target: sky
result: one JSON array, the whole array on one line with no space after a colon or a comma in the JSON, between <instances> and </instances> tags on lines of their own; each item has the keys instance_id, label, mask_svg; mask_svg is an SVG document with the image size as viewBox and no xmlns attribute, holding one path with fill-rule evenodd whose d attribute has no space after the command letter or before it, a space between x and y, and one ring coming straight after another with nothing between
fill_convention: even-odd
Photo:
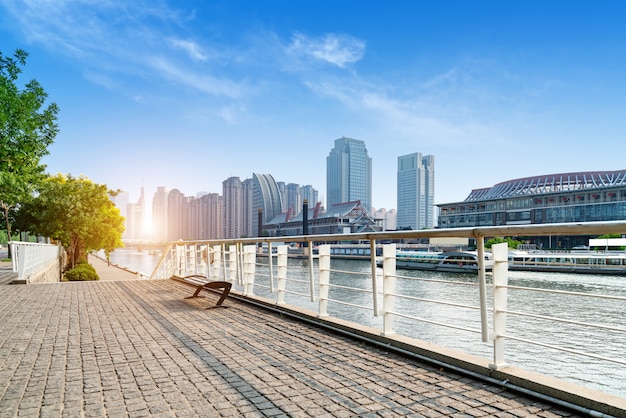
<instances>
[{"instance_id":1,"label":"sky","mask_svg":"<svg viewBox=\"0 0 626 418\"><path fill-rule=\"evenodd\" d=\"M625 169L626 111L626 1L617 1L347 0L55 0L0 0L0 52L7 57L20 47L30 53L20 81L38 80L59 108L59 133L43 162L51 174L83 175L95 182L130 192L130 202L138 200L142 184L149 202L159 185L194 196L199 192L222 193L222 181L230 177L251 178L253 173L271 174L277 181L313 186L326 201L326 159L336 139L344 136L363 140L373 163L373 207L396 208L397 157L415 152L435 156L435 204L463 201L473 189L488 187L511 179L559 173Z\"/></svg>"}]
</instances>

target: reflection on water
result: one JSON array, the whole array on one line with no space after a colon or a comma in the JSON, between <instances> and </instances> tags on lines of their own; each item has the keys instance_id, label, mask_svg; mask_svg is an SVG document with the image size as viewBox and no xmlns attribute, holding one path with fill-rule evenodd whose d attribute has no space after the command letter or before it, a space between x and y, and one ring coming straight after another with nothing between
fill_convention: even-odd
<instances>
[{"instance_id":1,"label":"reflection on water","mask_svg":"<svg viewBox=\"0 0 626 418\"><path fill-rule=\"evenodd\" d=\"M422 300L395 299L393 311L430 321L473 330L467 331L444 327L435 324L394 316L393 326L396 333L490 359L492 355L492 343L482 343L480 331L480 314L478 310L454 306L436 304L431 301L446 301L461 305L479 306L477 279L476 275L398 270L395 293L409 295ZM626 397L626 366L593 359L509 339L506 343L506 361L511 365L567 380L622 397ZM611 358L622 359L626 350L626 335L622 332L594 328L508 314L507 334L549 345L564 346L571 350L589 352ZM508 311L523 311L537 315L564 318L584 323L611 325L622 328L626 312L626 303L618 300L609 300L514 289L508 289ZM342 271L331 273L331 286L329 296L328 313L332 316L382 330L382 317L373 313L371 269L369 262L346 260L332 260L331 269ZM509 284L514 286L626 297L626 278L618 276L590 275L559 273L509 272ZM318 312L318 303L309 299L309 260L289 259L289 277L299 281L288 281L286 303ZM160 256L128 250L116 250L111 256L111 261L150 274ZM277 296L270 294L266 267L258 267L256 280L255 294L272 299ZM378 291L378 305L382 312L382 278L378 276L376 284ZM491 286L488 286L488 300L491 307ZM459 281L465 285L445 283L446 281ZM349 288L365 289L369 292L356 291ZM331 300L339 300L351 305L341 304ZM414 280L419 277L430 281Z\"/></svg>"},{"instance_id":2,"label":"reflection on water","mask_svg":"<svg viewBox=\"0 0 626 418\"><path fill-rule=\"evenodd\" d=\"M150 276L157 264L160 258L159 254L147 251L143 251L141 252L134 249L119 248L113 251L110 255L111 262L127 268L135 272L143 273L146 276ZM100 255L104 257L104 253Z\"/></svg>"}]
</instances>

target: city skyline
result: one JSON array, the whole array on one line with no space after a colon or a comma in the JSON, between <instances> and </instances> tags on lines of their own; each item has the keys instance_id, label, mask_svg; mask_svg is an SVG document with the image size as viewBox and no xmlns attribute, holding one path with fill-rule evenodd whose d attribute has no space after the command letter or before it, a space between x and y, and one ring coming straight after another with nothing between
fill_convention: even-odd
<instances>
[{"instance_id":1,"label":"city skyline","mask_svg":"<svg viewBox=\"0 0 626 418\"><path fill-rule=\"evenodd\" d=\"M220 192L223 178L258 172L317 188L325 202L325 158L334 138L345 136L364 140L372 160L372 207L390 209L396 206L396 157L416 151L437 156L436 204L463 200L470 190L517 178L553 173L623 169L620 153L625 130L626 88L621 78L626 66L626 2L607 0L595 6L583 1L519 2L478 1L392 2L350 0L329 5L326 1L287 2L271 0L257 2L234 0L229 2L116 0L103 2L0 1L0 52L10 56L17 47L30 53L20 82L36 78L59 108L60 132L44 161L50 173L82 175L113 189L128 190L136 202L142 183L150 193L163 184L175 186L188 196L201 191Z\"/></svg>"}]
</instances>

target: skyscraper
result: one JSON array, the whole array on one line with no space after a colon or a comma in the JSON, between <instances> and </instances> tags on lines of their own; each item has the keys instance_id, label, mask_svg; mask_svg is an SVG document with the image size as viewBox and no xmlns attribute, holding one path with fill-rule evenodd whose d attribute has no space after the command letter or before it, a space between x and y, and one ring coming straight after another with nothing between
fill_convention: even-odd
<instances>
[{"instance_id":1,"label":"skyscraper","mask_svg":"<svg viewBox=\"0 0 626 418\"><path fill-rule=\"evenodd\" d=\"M258 211L260 211L262 216L261 223L264 224L269 222L277 215L283 212L282 201L280 192L277 183L271 175L267 174L263 174L253 173L252 200L252 206L256 211L251 219L253 236L259 236L259 226Z\"/></svg>"},{"instance_id":2,"label":"skyscraper","mask_svg":"<svg viewBox=\"0 0 626 418\"><path fill-rule=\"evenodd\" d=\"M222 182L222 192L224 204L224 238L239 238L244 235L243 208L243 190L242 183L239 177L230 177Z\"/></svg>"},{"instance_id":3,"label":"skyscraper","mask_svg":"<svg viewBox=\"0 0 626 418\"><path fill-rule=\"evenodd\" d=\"M169 190L163 186L159 186L153 197L152 204L152 239L159 241L166 241L168 228L167 223L167 203Z\"/></svg>"},{"instance_id":4,"label":"skyscraper","mask_svg":"<svg viewBox=\"0 0 626 418\"><path fill-rule=\"evenodd\" d=\"M372 211L372 160L368 155L364 141L350 138L343 137L335 140L335 144L327 159L327 208L330 209L333 205L341 203L360 200L362 204L368 211Z\"/></svg>"},{"instance_id":5,"label":"skyscraper","mask_svg":"<svg viewBox=\"0 0 626 418\"><path fill-rule=\"evenodd\" d=\"M397 186L397 228L410 228L415 230L435 227L434 212L434 156L426 156L422 157L421 153L414 153L398 157Z\"/></svg>"}]
</instances>

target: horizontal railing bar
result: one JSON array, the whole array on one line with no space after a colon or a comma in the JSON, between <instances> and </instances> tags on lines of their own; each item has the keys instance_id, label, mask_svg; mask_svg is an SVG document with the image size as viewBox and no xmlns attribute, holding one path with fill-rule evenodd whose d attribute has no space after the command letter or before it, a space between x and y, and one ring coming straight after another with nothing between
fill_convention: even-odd
<instances>
[{"instance_id":1,"label":"horizontal railing bar","mask_svg":"<svg viewBox=\"0 0 626 418\"><path fill-rule=\"evenodd\" d=\"M372 290L371 289L367 289L357 288L347 286L332 284L328 284L329 288L340 289L344 289L352 291L366 293L371 294Z\"/></svg>"},{"instance_id":2,"label":"horizontal railing bar","mask_svg":"<svg viewBox=\"0 0 626 418\"><path fill-rule=\"evenodd\" d=\"M299 279L287 278L286 281L290 283L303 283L308 285L309 283L308 281Z\"/></svg>"},{"instance_id":3,"label":"horizontal railing bar","mask_svg":"<svg viewBox=\"0 0 626 418\"><path fill-rule=\"evenodd\" d=\"M554 345L526 339L512 336L507 334L503 334L502 337L508 339L526 343L533 345L540 346L545 348L549 348L560 351L587 357L619 364L626 365L626 361L617 359L584 352Z\"/></svg>"},{"instance_id":4,"label":"horizontal railing bar","mask_svg":"<svg viewBox=\"0 0 626 418\"><path fill-rule=\"evenodd\" d=\"M626 333L626 329L617 327L603 325L571 320L560 318L529 313L517 311L505 310L499 310L497 311L513 315L533 318L538 319L548 320L556 322L565 323L574 325L578 325L608 330L622 332Z\"/></svg>"},{"instance_id":5,"label":"horizontal railing bar","mask_svg":"<svg viewBox=\"0 0 626 418\"><path fill-rule=\"evenodd\" d=\"M401 299L411 300L431 303L443 305L470 309L479 311L480 307L476 306L460 304L449 302L440 301L432 299L427 299L415 297L413 296L403 295L392 293L388 293L388 295L397 297Z\"/></svg>"},{"instance_id":6,"label":"horizontal railing bar","mask_svg":"<svg viewBox=\"0 0 626 418\"><path fill-rule=\"evenodd\" d=\"M467 282L454 281L437 279L429 279L420 277L416 277L397 275L390 275L393 277L408 280L424 282L437 283L448 284L469 286L473 287L477 287L478 285L477 283Z\"/></svg>"},{"instance_id":7,"label":"horizontal railing bar","mask_svg":"<svg viewBox=\"0 0 626 418\"><path fill-rule=\"evenodd\" d=\"M596 298L603 299L615 300L619 300L626 301L626 297L619 296L605 295L601 295L590 293L586 293L565 291L549 289L544 289L528 287L506 285L508 286L497 286L500 287L510 289L532 291L546 293L558 294L576 296L580 296Z\"/></svg>"},{"instance_id":8,"label":"horizontal railing bar","mask_svg":"<svg viewBox=\"0 0 626 418\"><path fill-rule=\"evenodd\" d=\"M328 301L331 301L341 305L355 307L371 311L374 309L370 306L367 306L355 304L347 302L341 301L334 299L330 299L329 297Z\"/></svg>"},{"instance_id":9,"label":"horizontal railing bar","mask_svg":"<svg viewBox=\"0 0 626 418\"><path fill-rule=\"evenodd\" d=\"M328 270L332 273L341 273L351 275L359 275L368 277L372 274L369 272L366 273L364 272L347 271L343 270L331 269L332 270Z\"/></svg>"},{"instance_id":10,"label":"horizontal railing bar","mask_svg":"<svg viewBox=\"0 0 626 418\"><path fill-rule=\"evenodd\" d=\"M285 293L301 296L309 298L311 296L308 294L298 292L290 290L284 290Z\"/></svg>"},{"instance_id":11,"label":"horizontal railing bar","mask_svg":"<svg viewBox=\"0 0 626 418\"><path fill-rule=\"evenodd\" d=\"M456 228L401 231L392 231L369 233L329 234L294 236L266 237L229 239L185 241L190 244L204 244L211 245L240 243L244 245L249 244L283 242L287 243L294 242L298 243L305 242L327 242L369 240L391 240L411 238L456 237L479 238L501 236L532 236L555 235L586 235L614 233L626 233L626 221L608 221L606 222L586 222L539 224L506 226L491 226L467 228ZM172 241L167 245L176 245L178 241Z\"/></svg>"},{"instance_id":12,"label":"horizontal railing bar","mask_svg":"<svg viewBox=\"0 0 626 418\"><path fill-rule=\"evenodd\" d=\"M387 313L401 317L415 320L419 322L427 323L440 326L447 328L451 328L464 331L475 333L481 333L482 331L480 330L462 327L430 320L401 313L392 311Z\"/></svg>"}]
</instances>

